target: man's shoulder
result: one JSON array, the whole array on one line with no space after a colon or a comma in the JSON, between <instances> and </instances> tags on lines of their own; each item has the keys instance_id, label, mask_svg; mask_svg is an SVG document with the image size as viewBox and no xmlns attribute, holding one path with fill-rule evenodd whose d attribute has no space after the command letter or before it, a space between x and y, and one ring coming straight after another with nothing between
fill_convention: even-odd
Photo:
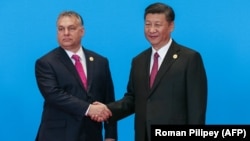
<instances>
[{"instance_id":1,"label":"man's shoulder","mask_svg":"<svg viewBox=\"0 0 250 141\"><path fill-rule=\"evenodd\" d=\"M95 51L84 48L85 55L88 55L86 56L100 59L107 60L107 57L99 53L98 53Z\"/></svg>"},{"instance_id":2,"label":"man's shoulder","mask_svg":"<svg viewBox=\"0 0 250 141\"><path fill-rule=\"evenodd\" d=\"M193 48L186 45L181 44L176 42L176 41L173 40L172 45L174 48L178 48L181 52L192 53L198 53L198 51Z\"/></svg>"},{"instance_id":3,"label":"man's shoulder","mask_svg":"<svg viewBox=\"0 0 250 141\"><path fill-rule=\"evenodd\" d=\"M37 59L37 60L41 60L53 57L55 57L55 53L56 54L63 51L60 47L57 47L53 49L44 54Z\"/></svg>"},{"instance_id":4,"label":"man's shoulder","mask_svg":"<svg viewBox=\"0 0 250 141\"><path fill-rule=\"evenodd\" d=\"M151 54L152 50L151 47L148 47L148 48L144 50L135 56L134 58L139 58L144 57Z\"/></svg>"}]
</instances>

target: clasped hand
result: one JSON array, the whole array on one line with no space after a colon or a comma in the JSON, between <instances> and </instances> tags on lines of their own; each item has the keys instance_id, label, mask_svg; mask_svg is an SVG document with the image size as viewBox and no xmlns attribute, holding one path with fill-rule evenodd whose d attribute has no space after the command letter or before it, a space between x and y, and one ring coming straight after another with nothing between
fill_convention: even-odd
<instances>
[{"instance_id":1,"label":"clasped hand","mask_svg":"<svg viewBox=\"0 0 250 141\"><path fill-rule=\"evenodd\" d=\"M112 116L112 115L111 111L108 109L106 105L100 102L95 102L91 104L90 103L90 107L88 112L88 116L93 120L97 122L99 122L108 121L106 120Z\"/></svg>"}]
</instances>

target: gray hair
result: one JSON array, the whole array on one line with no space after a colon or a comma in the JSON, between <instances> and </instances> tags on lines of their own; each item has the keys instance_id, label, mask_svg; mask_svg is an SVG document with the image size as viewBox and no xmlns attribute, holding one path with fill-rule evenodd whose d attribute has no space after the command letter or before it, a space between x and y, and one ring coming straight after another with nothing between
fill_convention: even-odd
<instances>
[{"instance_id":1,"label":"gray hair","mask_svg":"<svg viewBox=\"0 0 250 141\"><path fill-rule=\"evenodd\" d=\"M84 22L81 16L81 15L74 11L65 11L61 13L60 13L57 19L57 23L58 22L60 18L65 17L75 17L78 21L80 24L81 25L83 26L84 24Z\"/></svg>"}]
</instances>

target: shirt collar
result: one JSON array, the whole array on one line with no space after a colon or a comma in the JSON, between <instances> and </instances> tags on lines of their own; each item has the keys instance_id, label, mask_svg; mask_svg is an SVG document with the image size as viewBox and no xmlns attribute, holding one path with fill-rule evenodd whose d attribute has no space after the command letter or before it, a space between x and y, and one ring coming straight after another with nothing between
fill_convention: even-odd
<instances>
[{"instance_id":1,"label":"shirt collar","mask_svg":"<svg viewBox=\"0 0 250 141\"><path fill-rule=\"evenodd\" d=\"M163 59L165 56L168 50L169 49L172 42L172 38L170 38L167 44L162 47L157 51L152 47L152 52L151 56L153 57L153 56L156 51L159 55L159 57Z\"/></svg>"},{"instance_id":2,"label":"shirt collar","mask_svg":"<svg viewBox=\"0 0 250 141\"><path fill-rule=\"evenodd\" d=\"M84 55L82 47L80 47L78 51L75 53L68 50L65 50L68 56L71 58L73 54L74 55L75 54L79 56L81 60L84 58Z\"/></svg>"}]
</instances>

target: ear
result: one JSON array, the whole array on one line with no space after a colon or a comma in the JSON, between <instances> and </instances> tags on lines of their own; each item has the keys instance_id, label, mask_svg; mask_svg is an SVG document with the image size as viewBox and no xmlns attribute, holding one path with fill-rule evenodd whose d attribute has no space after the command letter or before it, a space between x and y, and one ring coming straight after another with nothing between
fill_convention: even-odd
<instances>
[{"instance_id":1,"label":"ear","mask_svg":"<svg viewBox=\"0 0 250 141\"><path fill-rule=\"evenodd\" d=\"M80 31L82 38L85 34L85 29L82 25L82 29L81 27Z\"/></svg>"},{"instance_id":2,"label":"ear","mask_svg":"<svg viewBox=\"0 0 250 141\"><path fill-rule=\"evenodd\" d=\"M174 21L173 21L169 23L170 31L171 33L174 29Z\"/></svg>"}]
</instances>

